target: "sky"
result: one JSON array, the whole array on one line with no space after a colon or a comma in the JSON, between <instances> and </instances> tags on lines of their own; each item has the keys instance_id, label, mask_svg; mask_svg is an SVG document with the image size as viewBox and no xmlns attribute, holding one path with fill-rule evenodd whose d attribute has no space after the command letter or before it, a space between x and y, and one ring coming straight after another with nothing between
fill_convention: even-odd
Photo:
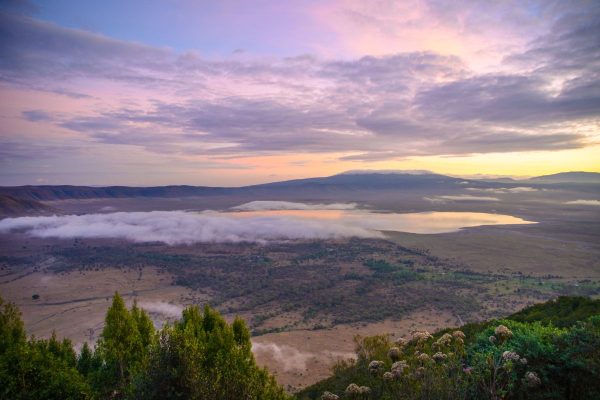
<instances>
[{"instance_id":1,"label":"sky","mask_svg":"<svg viewBox=\"0 0 600 400\"><path fill-rule=\"evenodd\" d=\"M428 0L216 1L171 0L119 1L0 0L0 185L49 184L108 185L115 184L140 186L174 184L234 186L304 177L324 176L357 169L423 169L451 175L533 176L566 171L600 171L600 1L509 0L497 1Z\"/></svg>"}]
</instances>

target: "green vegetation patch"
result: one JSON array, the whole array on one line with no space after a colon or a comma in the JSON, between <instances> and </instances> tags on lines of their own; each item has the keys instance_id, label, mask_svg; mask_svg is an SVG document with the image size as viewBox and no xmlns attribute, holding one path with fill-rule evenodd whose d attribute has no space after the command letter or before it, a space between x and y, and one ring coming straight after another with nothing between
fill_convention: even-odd
<instances>
[{"instance_id":1,"label":"green vegetation patch","mask_svg":"<svg viewBox=\"0 0 600 400\"><path fill-rule=\"evenodd\" d=\"M446 329L433 334L423 331L415 331L409 339L400 338L395 343L386 335L355 339L357 360L340 362L334 367L332 376L304 390L296 396L300 399L386 399L457 399L600 399L600 318L599 301L580 297L562 297L555 300L527 308L503 320L494 320L478 324L468 324L458 329Z\"/></svg>"},{"instance_id":2,"label":"green vegetation patch","mask_svg":"<svg viewBox=\"0 0 600 400\"><path fill-rule=\"evenodd\" d=\"M532 306L524 309L508 317L512 320L523 322L531 322L538 321L544 324L551 324L558 327L571 327L577 322L585 319L593 315L600 315L600 299L595 300L585 297L573 297L561 296L554 300Z\"/></svg>"},{"instance_id":3,"label":"green vegetation patch","mask_svg":"<svg viewBox=\"0 0 600 400\"><path fill-rule=\"evenodd\" d=\"M6 304L0 299L0 399L216 399L249 399L282 400L289 397L269 373L256 365L251 349L250 334L243 320L237 318L230 325L214 310L207 306L201 311L196 305L185 309L180 320L157 331L145 311L135 304L128 310L121 297L116 293L106 315L105 325L99 340L93 350L86 343L78 354L68 339L59 341L54 334L49 340L32 338L27 339L19 311L13 304Z\"/></svg>"}]
</instances>

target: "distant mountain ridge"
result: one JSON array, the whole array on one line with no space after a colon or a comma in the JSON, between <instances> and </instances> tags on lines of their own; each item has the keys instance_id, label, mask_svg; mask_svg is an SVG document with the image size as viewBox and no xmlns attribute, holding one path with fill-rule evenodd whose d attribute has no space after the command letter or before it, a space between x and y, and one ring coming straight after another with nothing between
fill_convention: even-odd
<instances>
[{"instance_id":1,"label":"distant mountain ridge","mask_svg":"<svg viewBox=\"0 0 600 400\"><path fill-rule=\"evenodd\" d=\"M230 190L230 188L191 186L182 185L176 186L138 187L119 186L97 187L62 185L54 186L48 185L41 186L30 186L0 187L0 194L12 196L17 198L38 201L47 201L73 199L112 198L145 197L173 197L200 196L210 194L218 194Z\"/></svg>"},{"instance_id":2,"label":"distant mountain ridge","mask_svg":"<svg viewBox=\"0 0 600 400\"><path fill-rule=\"evenodd\" d=\"M530 178L528 181L540 183L600 183L600 173L590 172L577 171L573 171L541 176Z\"/></svg>"},{"instance_id":3,"label":"distant mountain ridge","mask_svg":"<svg viewBox=\"0 0 600 400\"><path fill-rule=\"evenodd\" d=\"M26 199L18 198L8 195L0 195L0 217L12 217L26 215L37 215L55 213L56 210L37 201Z\"/></svg>"},{"instance_id":4,"label":"distant mountain ridge","mask_svg":"<svg viewBox=\"0 0 600 400\"><path fill-rule=\"evenodd\" d=\"M180 185L148 187L112 186L102 187L59 185L0 187L0 195L12 196L14 198L36 201L48 201L72 199L113 198L125 198L140 197L165 198L243 194L250 195L262 195L300 190L322 191L327 190L335 191L344 190L412 190L433 188L438 189L454 189L465 186L484 187L494 187L500 185L521 185L525 183L529 185L559 184L600 184L600 173L586 172L569 172L537 177L524 180L466 179L439 174L428 171L361 170L349 171L340 174L324 177L306 178L239 187L215 187Z\"/></svg>"},{"instance_id":5,"label":"distant mountain ridge","mask_svg":"<svg viewBox=\"0 0 600 400\"><path fill-rule=\"evenodd\" d=\"M384 188L390 188L397 189L429 186L433 184L449 184L454 185L465 180L435 173L403 173L395 172L385 173L377 171L372 173L360 172L349 172L326 177L301 179L278 182L252 186L255 188L260 187L287 187L296 186L312 187L335 186L344 186L350 188L361 188L365 189Z\"/></svg>"},{"instance_id":6,"label":"distant mountain ridge","mask_svg":"<svg viewBox=\"0 0 600 400\"><path fill-rule=\"evenodd\" d=\"M424 175L435 174L434 172L427 170L372 170L366 169L368 170L351 170L343 172L336 175L359 175L382 174L388 174L409 175Z\"/></svg>"}]
</instances>

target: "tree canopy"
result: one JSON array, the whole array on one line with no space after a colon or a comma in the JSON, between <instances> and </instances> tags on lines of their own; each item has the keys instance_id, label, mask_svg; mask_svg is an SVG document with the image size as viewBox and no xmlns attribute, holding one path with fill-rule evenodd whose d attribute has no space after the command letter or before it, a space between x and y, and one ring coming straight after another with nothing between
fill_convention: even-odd
<instances>
[{"instance_id":1,"label":"tree canopy","mask_svg":"<svg viewBox=\"0 0 600 400\"><path fill-rule=\"evenodd\" d=\"M251 350L250 333L244 321L237 318L229 325L216 310L206 306L201 310L197 305L184 310L180 320L157 331L147 313L135 303L129 310L120 295L116 292L106 315L104 328L97 343L93 348L86 342L76 354L70 339L58 340L54 333L49 339L27 338L19 310L12 303L5 303L0 297L0 383L0 399L225 399L248 399L279 400L289 397L266 370L257 366Z\"/></svg>"}]
</instances>

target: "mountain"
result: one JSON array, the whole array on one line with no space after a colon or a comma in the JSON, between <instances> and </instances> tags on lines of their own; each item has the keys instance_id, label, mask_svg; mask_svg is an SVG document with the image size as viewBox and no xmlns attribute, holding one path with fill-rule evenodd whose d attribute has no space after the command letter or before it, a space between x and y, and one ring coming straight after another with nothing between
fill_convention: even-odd
<instances>
[{"instance_id":1,"label":"mountain","mask_svg":"<svg viewBox=\"0 0 600 400\"><path fill-rule=\"evenodd\" d=\"M528 182L541 183L577 183L596 184L600 184L600 173L590 172L576 171L578 172L566 172L554 174L535 177L529 179Z\"/></svg>"},{"instance_id":2,"label":"mountain","mask_svg":"<svg viewBox=\"0 0 600 400\"><path fill-rule=\"evenodd\" d=\"M477 187L494 187L507 184L517 185L525 183L539 185L565 183L582 183L593 184L600 183L600 174L588 172L569 172L537 177L520 181L513 180L467 179L453 177L422 170L359 170L346 172L332 176L299 179L240 187L214 187L179 185L167 186L145 187L112 186L104 187L76 186L65 185L55 186L32 186L0 187L0 195L7 195L15 198L36 201L47 201L71 199L112 198L133 198L137 197L160 198L230 195L267 196L282 194L296 194L300 189L306 194L336 193L346 191L407 190L450 190L460 188L466 185Z\"/></svg>"},{"instance_id":3,"label":"mountain","mask_svg":"<svg viewBox=\"0 0 600 400\"><path fill-rule=\"evenodd\" d=\"M56 212L56 210L39 202L33 200L17 198L9 195L0 195L0 218L4 217L8 217L37 214L47 214Z\"/></svg>"},{"instance_id":4,"label":"mountain","mask_svg":"<svg viewBox=\"0 0 600 400\"><path fill-rule=\"evenodd\" d=\"M361 175L380 174L384 174L389 175L387 174L406 175L424 175L435 174L434 172L427 170L388 170L390 169L382 170L372 170L366 169L368 170L351 170L343 172L337 175Z\"/></svg>"},{"instance_id":5,"label":"mountain","mask_svg":"<svg viewBox=\"0 0 600 400\"><path fill-rule=\"evenodd\" d=\"M453 187L466 180L425 171L349 171L343 173L327 177L300 179L253 186L258 187L280 188L283 187L311 187L315 188L329 186L338 187L343 187L349 189L410 189L435 186L439 187L449 185Z\"/></svg>"},{"instance_id":6,"label":"mountain","mask_svg":"<svg viewBox=\"0 0 600 400\"><path fill-rule=\"evenodd\" d=\"M175 197L198 196L210 194L222 194L232 189L229 188L208 187L194 186L184 186L133 187L123 186L95 187L62 185L56 186L44 185L42 186L32 186L0 187L0 194L8 195L21 199L37 201L47 201L71 199L112 198L143 197Z\"/></svg>"},{"instance_id":7,"label":"mountain","mask_svg":"<svg viewBox=\"0 0 600 400\"><path fill-rule=\"evenodd\" d=\"M269 193L279 193L292 190L305 189L323 190L327 188L334 190L383 190L427 188L433 185L437 187L449 186L453 187L465 180L423 171L417 175L413 171L389 173L363 171L359 172L351 172L325 177L301 179L255 185L237 188L190 186L131 187L123 186L95 187L62 185L58 186L32 186L0 187L0 194L33 201L47 201L71 199L110 198L145 197L162 197L166 198L217 195L229 195L238 194L257 195Z\"/></svg>"}]
</instances>

